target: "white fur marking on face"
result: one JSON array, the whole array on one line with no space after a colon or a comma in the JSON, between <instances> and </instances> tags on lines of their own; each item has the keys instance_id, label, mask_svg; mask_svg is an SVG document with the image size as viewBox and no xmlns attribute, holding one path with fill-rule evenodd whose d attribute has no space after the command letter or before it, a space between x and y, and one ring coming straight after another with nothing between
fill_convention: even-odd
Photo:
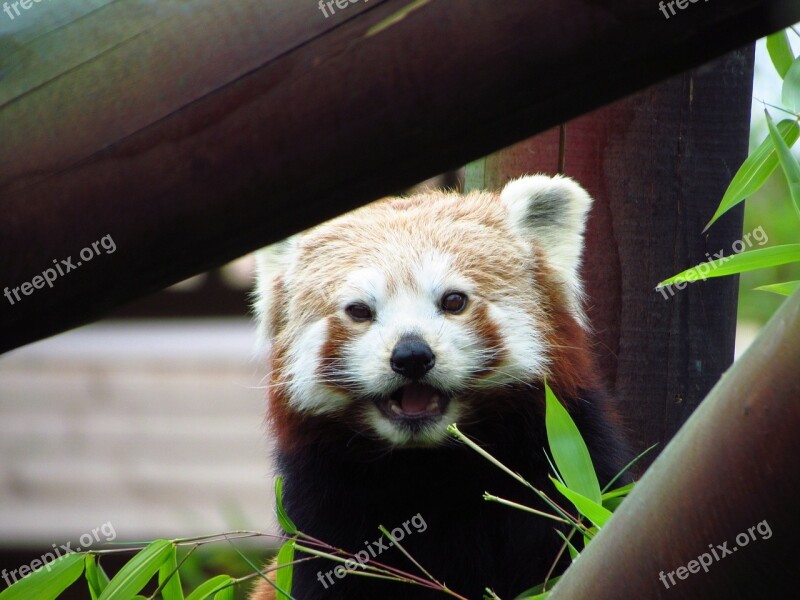
<instances>
[{"instance_id":1,"label":"white fur marking on face","mask_svg":"<svg viewBox=\"0 0 800 600\"><path fill-rule=\"evenodd\" d=\"M255 268L256 281L254 309L258 322L261 343L260 347L267 343L274 333L271 328L272 324L269 322L272 305L275 300L273 296L275 282L278 276L285 275L296 254L298 236L293 236L278 243L263 248L255 253L256 269Z\"/></svg>"},{"instance_id":2,"label":"white fur marking on face","mask_svg":"<svg viewBox=\"0 0 800 600\"><path fill-rule=\"evenodd\" d=\"M585 329L588 325L582 306L584 296L580 270L584 241L583 237L587 216L593 200L584 189L569 177L536 175L521 178L508 183L501 193L501 201L506 205L512 227L524 237L535 242L544 252L548 263L566 286L570 312Z\"/></svg>"},{"instance_id":3,"label":"white fur marking on face","mask_svg":"<svg viewBox=\"0 0 800 600\"><path fill-rule=\"evenodd\" d=\"M374 310L376 306L382 303L386 297L387 279L383 272L375 268L364 268L355 271L349 274L343 286L343 293L339 308L343 309L348 304L352 302L364 302Z\"/></svg>"},{"instance_id":4,"label":"white fur marking on face","mask_svg":"<svg viewBox=\"0 0 800 600\"><path fill-rule=\"evenodd\" d=\"M289 379L288 392L288 404L300 412L309 412L313 414L322 414L338 410L346 406L349 402L349 398L344 394L333 389L319 381L320 352L327 338L327 323L325 319L321 319L305 328L296 341L292 344L289 355L289 362L288 375Z\"/></svg>"},{"instance_id":5,"label":"white fur marking on face","mask_svg":"<svg viewBox=\"0 0 800 600\"><path fill-rule=\"evenodd\" d=\"M524 310L518 307L493 304L489 306L489 316L498 327L503 342L506 358L496 372L477 383L481 387L494 387L500 385L531 381L547 374L547 343L540 332L540 328Z\"/></svg>"},{"instance_id":6,"label":"white fur marking on face","mask_svg":"<svg viewBox=\"0 0 800 600\"><path fill-rule=\"evenodd\" d=\"M417 288L421 294L438 302L438 298L446 291L461 282L455 280L455 275L452 271L452 257L440 252L430 251L424 254L420 262L412 271Z\"/></svg>"},{"instance_id":7,"label":"white fur marking on face","mask_svg":"<svg viewBox=\"0 0 800 600\"><path fill-rule=\"evenodd\" d=\"M427 341L436 356L436 365L427 375L426 382L443 390L453 391L464 387L480 361L480 350L468 325L449 318L440 309L440 298L447 290L457 290L470 294L473 290L473 284L452 271L452 259L445 254L431 251L425 254L412 268L413 284L404 286L391 295L378 294L379 301L375 307L375 319L366 330L348 345L345 358L354 380L359 382L363 395L386 396L407 382L391 369L390 358L395 345L404 335L415 335ZM383 275L377 279L383 286Z\"/></svg>"}]
</instances>

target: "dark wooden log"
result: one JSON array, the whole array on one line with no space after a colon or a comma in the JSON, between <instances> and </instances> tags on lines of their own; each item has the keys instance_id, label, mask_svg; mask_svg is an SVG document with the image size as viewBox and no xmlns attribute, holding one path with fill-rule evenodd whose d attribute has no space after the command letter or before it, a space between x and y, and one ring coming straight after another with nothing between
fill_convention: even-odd
<instances>
[{"instance_id":1,"label":"dark wooden log","mask_svg":"<svg viewBox=\"0 0 800 600\"><path fill-rule=\"evenodd\" d=\"M499 189L511 178L538 171L556 173L560 167L586 187L596 200L589 222L584 268L590 320L595 324L596 353L610 391L618 399L633 441L639 451L657 443L659 447L638 466L644 470L733 362L739 277L715 279L660 294L653 289L658 281L708 259L705 253L732 252L733 243L742 238L742 207L733 210L702 236L700 232L714 213L736 167L747 155L754 54L752 45L705 66L676 77L471 164L467 170L467 186Z\"/></svg>"},{"instance_id":2,"label":"dark wooden log","mask_svg":"<svg viewBox=\"0 0 800 600\"><path fill-rule=\"evenodd\" d=\"M796 293L782 306L749 349L726 374L650 468L614 516L566 573L551 595L550 600L638 598L680 598L684 600L704 600L722 598L795 598L795 575L800 567L797 539L800 523L797 501L800 484L800 371L800 292Z\"/></svg>"},{"instance_id":3,"label":"dark wooden log","mask_svg":"<svg viewBox=\"0 0 800 600\"><path fill-rule=\"evenodd\" d=\"M739 0L713 5L698 3L666 20L654 3L563 0L497 3L456 0L358 3L326 19L314 4L283 0L265 4L253 1L238 3L114 3L30 38L21 33L3 37L3 99L0 105L0 288L20 288L53 264L109 234L118 248L113 254L100 256L14 303L0 297L0 352L98 318L116 306L214 266L374 198L483 155L800 20L800 7L795 0Z\"/></svg>"}]
</instances>

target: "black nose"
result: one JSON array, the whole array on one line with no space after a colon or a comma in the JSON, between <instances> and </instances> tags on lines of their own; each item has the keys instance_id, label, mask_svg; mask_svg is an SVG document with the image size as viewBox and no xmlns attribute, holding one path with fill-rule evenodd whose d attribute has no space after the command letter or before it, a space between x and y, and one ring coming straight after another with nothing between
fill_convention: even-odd
<instances>
[{"instance_id":1,"label":"black nose","mask_svg":"<svg viewBox=\"0 0 800 600\"><path fill-rule=\"evenodd\" d=\"M408 337L400 340L395 347L392 353L390 362L393 370L397 373L413 380L417 380L427 373L435 364L435 357L431 348L426 342L416 337Z\"/></svg>"}]
</instances>

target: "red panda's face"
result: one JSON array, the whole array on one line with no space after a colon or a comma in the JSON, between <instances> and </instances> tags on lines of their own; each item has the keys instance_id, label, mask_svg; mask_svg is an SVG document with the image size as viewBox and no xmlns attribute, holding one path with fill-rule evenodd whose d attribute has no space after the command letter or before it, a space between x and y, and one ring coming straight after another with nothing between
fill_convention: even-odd
<instances>
[{"instance_id":1,"label":"red panda's face","mask_svg":"<svg viewBox=\"0 0 800 600\"><path fill-rule=\"evenodd\" d=\"M477 417L491 391L535 384L548 373L552 358L553 300L565 305L571 317L581 323L580 284L577 275L588 196L572 181L538 176L511 182L501 196L490 194L426 194L407 199L388 199L368 206L320 226L260 257L258 310L271 347L271 401L291 411L351 420L352 429L374 435L395 446L435 444L445 438L447 424Z\"/></svg>"}]
</instances>

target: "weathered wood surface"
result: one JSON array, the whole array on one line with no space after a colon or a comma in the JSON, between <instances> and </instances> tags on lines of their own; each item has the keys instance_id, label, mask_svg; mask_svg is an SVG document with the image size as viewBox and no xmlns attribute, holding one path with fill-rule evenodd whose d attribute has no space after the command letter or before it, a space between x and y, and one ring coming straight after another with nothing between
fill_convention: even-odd
<instances>
[{"instance_id":1,"label":"weathered wood surface","mask_svg":"<svg viewBox=\"0 0 800 600\"><path fill-rule=\"evenodd\" d=\"M355 4L326 20L313 3L289 1L228 3L196 0L192 2L113 2L35 36L24 31L2 35L2 101L0 113L0 288L22 286L56 261L73 255L105 234L114 237L116 253L98 257L12 305L0 296L0 352L97 318L118 305L215 266L355 206L481 156L732 49L800 19L800 5L794 0L738 0L715 5L697 4L667 20L652 3L564 0L497 2L442 0L413 3L413 10L390 23L385 20L412 3L391 1Z\"/></svg>"}]
</instances>

